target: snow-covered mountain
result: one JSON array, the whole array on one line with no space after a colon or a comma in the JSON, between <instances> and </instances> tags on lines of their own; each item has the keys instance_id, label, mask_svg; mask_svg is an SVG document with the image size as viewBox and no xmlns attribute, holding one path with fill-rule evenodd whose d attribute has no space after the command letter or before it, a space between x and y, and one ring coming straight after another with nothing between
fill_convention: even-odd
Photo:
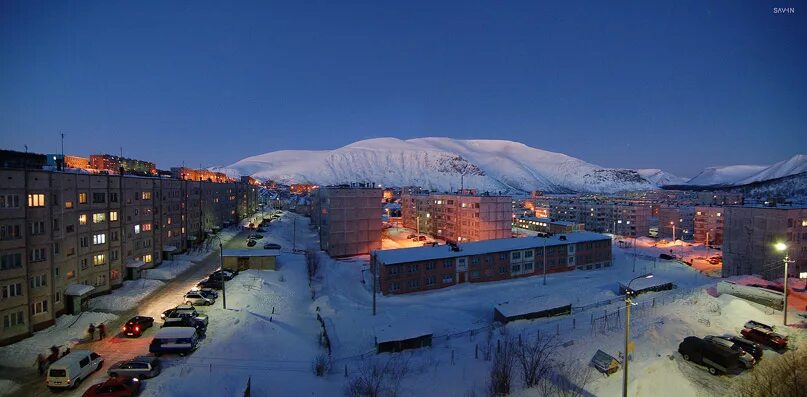
<instances>
[{"instance_id":1,"label":"snow-covered mountain","mask_svg":"<svg viewBox=\"0 0 807 397\"><path fill-rule=\"evenodd\" d=\"M483 191L505 191L510 192L540 190L551 192L612 192L656 188L660 182L678 178L659 170L641 170L648 178L635 170L604 168L564 154L541 150L516 142L500 140L462 140L446 138L423 138L404 140L393 138L379 138L360 141L334 150L314 151L277 151L246 158L219 170L230 174L247 175L262 179L270 179L284 183L340 184L354 182L373 182L385 185L398 186L417 185L428 189L446 191L458 189L461 185Z\"/></svg>"},{"instance_id":2,"label":"snow-covered mountain","mask_svg":"<svg viewBox=\"0 0 807 397\"><path fill-rule=\"evenodd\" d=\"M680 177L662 170L658 169L637 169L636 171L645 179L654 184L658 186L671 185L677 185L686 183L690 178Z\"/></svg>"},{"instance_id":3,"label":"snow-covered mountain","mask_svg":"<svg viewBox=\"0 0 807 397\"><path fill-rule=\"evenodd\" d=\"M752 183L781 178L802 173L807 172L807 155L803 154L799 154L788 159L769 166L761 165L741 165L717 167L709 167L704 170L693 178L685 184L699 186L738 186Z\"/></svg>"}]
</instances>

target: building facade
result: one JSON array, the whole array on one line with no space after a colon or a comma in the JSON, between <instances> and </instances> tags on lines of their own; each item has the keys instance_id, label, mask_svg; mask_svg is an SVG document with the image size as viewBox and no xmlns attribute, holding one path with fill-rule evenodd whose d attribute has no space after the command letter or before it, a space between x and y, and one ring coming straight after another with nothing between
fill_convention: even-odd
<instances>
[{"instance_id":1,"label":"building facade","mask_svg":"<svg viewBox=\"0 0 807 397\"><path fill-rule=\"evenodd\" d=\"M534 231L544 233L550 233L554 234L559 233L571 233L585 230L584 224L554 220L549 218L523 217L519 217L514 220L513 225L515 227Z\"/></svg>"},{"instance_id":2,"label":"building facade","mask_svg":"<svg viewBox=\"0 0 807 397\"><path fill-rule=\"evenodd\" d=\"M458 284L495 281L543 274L546 264L546 273L598 269L612 266L611 237L595 233L583 231L566 235L556 235L548 238L538 237L498 239L438 246L430 246L390 250L374 251L371 257L371 271L378 274L377 287L382 294L401 294L445 288Z\"/></svg>"},{"instance_id":3,"label":"building facade","mask_svg":"<svg viewBox=\"0 0 807 397\"><path fill-rule=\"evenodd\" d=\"M783 260L785 253L776 251L773 245L782 241L788 246L787 253L794 262L790 264L788 271L791 277L797 277L799 273L807 271L807 207L725 207L725 218L723 242L723 266L722 273L724 277L738 275L757 274L771 280L784 277Z\"/></svg>"},{"instance_id":4,"label":"building facade","mask_svg":"<svg viewBox=\"0 0 807 397\"><path fill-rule=\"evenodd\" d=\"M688 241L692 240L694 231L694 217L695 211L694 207L688 206L663 206L659 208L657 217L658 221L658 237L665 239L675 239Z\"/></svg>"},{"instance_id":5,"label":"building facade","mask_svg":"<svg viewBox=\"0 0 807 397\"><path fill-rule=\"evenodd\" d=\"M325 251L331 256L338 257L367 254L374 250L381 248L382 209L382 189L371 187L337 187L320 187L312 192L312 222L318 229L320 241L320 248Z\"/></svg>"},{"instance_id":6,"label":"building facade","mask_svg":"<svg viewBox=\"0 0 807 397\"><path fill-rule=\"evenodd\" d=\"M725 212L723 206L696 206L694 216L694 234L693 236L694 242L702 244L709 244L713 246L721 246L723 243Z\"/></svg>"},{"instance_id":7,"label":"building facade","mask_svg":"<svg viewBox=\"0 0 807 397\"><path fill-rule=\"evenodd\" d=\"M651 209L649 204L628 201L598 200L579 198L564 198L550 201L550 218L569 222L585 224L585 230L603 233L612 233L618 235L632 237L639 237L648 235L650 226Z\"/></svg>"},{"instance_id":8,"label":"building facade","mask_svg":"<svg viewBox=\"0 0 807 397\"><path fill-rule=\"evenodd\" d=\"M509 238L512 234L512 197L506 196L443 194L411 194L405 191L402 195L401 202L401 214L403 226L409 228L414 229L420 233L427 233L438 238L453 242L479 241L493 239Z\"/></svg>"},{"instance_id":9,"label":"building facade","mask_svg":"<svg viewBox=\"0 0 807 397\"><path fill-rule=\"evenodd\" d=\"M168 178L52 171L40 169L0 168L0 268L0 319L0 344L6 344L28 336L35 331L51 325L60 314L81 312L88 298L106 293L121 285L124 279L139 277L139 270L159 264L169 254L183 251L205 237L206 229L232 222L257 209L257 190L237 183L222 184L176 180Z\"/></svg>"}]
</instances>

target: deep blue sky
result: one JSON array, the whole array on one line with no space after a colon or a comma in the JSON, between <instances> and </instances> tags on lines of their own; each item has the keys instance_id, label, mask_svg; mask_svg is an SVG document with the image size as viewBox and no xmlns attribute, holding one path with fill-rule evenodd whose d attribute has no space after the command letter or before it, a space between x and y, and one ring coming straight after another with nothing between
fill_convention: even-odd
<instances>
[{"instance_id":1,"label":"deep blue sky","mask_svg":"<svg viewBox=\"0 0 807 397\"><path fill-rule=\"evenodd\" d=\"M163 168L181 164L225 165L247 156L282 149L332 149L360 139L384 136L407 138L427 136L508 139L574 156L603 166L660 168L689 177L705 166L744 163L768 164L807 150L807 3L786 1L552 2L412 2L271 2L132 1L0 1L0 147L45 152L57 151L59 129L67 133L67 153L117 152L122 145L126 156L155 160ZM796 14L774 15L772 6L796 6Z\"/></svg>"}]
</instances>

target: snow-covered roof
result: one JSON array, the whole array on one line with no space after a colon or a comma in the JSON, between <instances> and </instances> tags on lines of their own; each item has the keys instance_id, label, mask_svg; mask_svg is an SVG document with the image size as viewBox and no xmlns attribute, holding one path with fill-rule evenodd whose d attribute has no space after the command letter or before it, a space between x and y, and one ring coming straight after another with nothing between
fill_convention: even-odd
<instances>
[{"instance_id":1,"label":"snow-covered roof","mask_svg":"<svg viewBox=\"0 0 807 397\"><path fill-rule=\"evenodd\" d=\"M94 287L89 285L80 284L74 283L70 283L67 287L64 294L68 296L82 296L94 290Z\"/></svg>"},{"instance_id":2,"label":"snow-covered roof","mask_svg":"<svg viewBox=\"0 0 807 397\"><path fill-rule=\"evenodd\" d=\"M196 333L196 329L192 327L166 327L158 330L154 337L155 339L160 338L190 338Z\"/></svg>"},{"instance_id":3,"label":"snow-covered roof","mask_svg":"<svg viewBox=\"0 0 807 397\"><path fill-rule=\"evenodd\" d=\"M591 241L606 240L610 241L610 237L597 233L585 231L560 235L558 234L547 238L537 237L515 238L498 239L464 243L459 243L460 251L452 251L448 245L443 245L434 247L430 246L374 251L373 255L377 260L386 265L398 264L419 261L459 257L524 249L538 248L545 246L556 246ZM565 236L565 240L561 240L561 236Z\"/></svg>"},{"instance_id":4,"label":"snow-covered roof","mask_svg":"<svg viewBox=\"0 0 807 397\"><path fill-rule=\"evenodd\" d=\"M634 280L630 285L632 290L641 290L655 287L670 283L670 280L669 280L655 276L651 278L642 278ZM621 282L619 283L622 287L626 287L626 282Z\"/></svg>"},{"instance_id":5,"label":"snow-covered roof","mask_svg":"<svg viewBox=\"0 0 807 397\"><path fill-rule=\"evenodd\" d=\"M535 217L526 216L518 218L520 219L539 222L548 223L565 226L574 226L580 224L578 223L558 220L554 220L550 218L543 218Z\"/></svg>"},{"instance_id":6,"label":"snow-covered roof","mask_svg":"<svg viewBox=\"0 0 807 397\"><path fill-rule=\"evenodd\" d=\"M410 322L397 322L394 324L387 324L376 327L375 331L378 344L379 343L406 340L420 337L428 335L432 335L433 331L422 323L408 321Z\"/></svg>"},{"instance_id":7,"label":"snow-covered roof","mask_svg":"<svg viewBox=\"0 0 807 397\"><path fill-rule=\"evenodd\" d=\"M177 247L172 245L167 245L163 247L163 251L166 252L173 252L177 250Z\"/></svg>"},{"instance_id":8,"label":"snow-covered roof","mask_svg":"<svg viewBox=\"0 0 807 397\"><path fill-rule=\"evenodd\" d=\"M257 257L276 256L280 256L280 250L274 249L224 249L222 255L226 257Z\"/></svg>"},{"instance_id":9,"label":"snow-covered roof","mask_svg":"<svg viewBox=\"0 0 807 397\"><path fill-rule=\"evenodd\" d=\"M569 300L563 297L549 295L547 296L542 296L524 301L509 301L497 304L495 308L502 314L507 317L511 317L544 311L570 305L571 303Z\"/></svg>"},{"instance_id":10,"label":"snow-covered roof","mask_svg":"<svg viewBox=\"0 0 807 397\"><path fill-rule=\"evenodd\" d=\"M143 260L139 260L131 259L126 263L126 267L129 268L139 268L145 266L145 262Z\"/></svg>"}]
</instances>

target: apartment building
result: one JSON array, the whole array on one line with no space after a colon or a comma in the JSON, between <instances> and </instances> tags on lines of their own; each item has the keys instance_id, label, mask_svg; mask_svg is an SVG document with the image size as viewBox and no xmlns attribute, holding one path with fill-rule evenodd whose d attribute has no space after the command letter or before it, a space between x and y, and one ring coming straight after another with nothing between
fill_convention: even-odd
<instances>
[{"instance_id":1,"label":"apartment building","mask_svg":"<svg viewBox=\"0 0 807 397\"><path fill-rule=\"evenodd\" d=\"M723 243L725 212L723 206L696 206L694 216L694 232L693 236L694 242L701 244L710 244L714 246L721 246Z\"/></svg>"},{"instance_id":2,"label":"apartment building","mask_svg":"<svg viewBox=\"0 0 807 397\"><path fill-rule=\"evenodd\" d=\"M790 207L731 206L724 207L725 213L724 233L722 246L723 256L723 266L722 273L724 277L736 275L757 274L769 279L781 278L784 274L783 261L785 253L776 251L773 246L778 242L783 242L788 246L787 253L794 262L789 265L789 273L791 277L797 277L799 273L807 271L807 207Z\"/></svg>"},{"instance_id":3,"label":"apartment building","mask_svg":"<svg viewBox=\"0 0 807 397\"><path fill-rule=\"evenodd\" d=\"M584 224L571 222L554 220L550 218L524 217L517 217L513 223L513 227L520 228L543 233L550 233L554 234L561 233L571 233L585 230Z\"/></svg>"},{"instance_id":4,"label":"apartment building","mask_svg":"<svg viewBox=\"0 0 807 397\"><path fill-rule=\"evenodd\" d=\"M412 194L406 191L402 194L401 203L401 209L403 226L452 242L461 242L508 238L512 236L512 196L502 196L467 194Z\"/></svg>"},{"instance_id":5,"label":"apartment building","mask_svg":"<svg viewBox=\"0 0 807 397\"><path fill-rule=\"evenodd\" d=\"M692 240L694 231L694 217L695 211L694 207L688 206L663 206L659 208L657 217L658 221L658 237L671 240L675 239L687 241Z\"/></svg>"},{"instance_id":6,"label":"apartment building","mask_svg":"<svg viewBox=\"0 0 807 397\"><path fill-rule=\"evenodd\" d=\"M737 193L713 191L705 191L703 192L698 192L697 197L695 201L697 205L710 206L744 205L744 197L742 193Z\"/></svg>"},{"instance_id":7,"label":"apartment building","mask_svg":"<svg viewBox=\"0 0 807 397\"><path fill-rule=\"evenodd\" d=\"M374 250L381 248L382 210L382 189L373 187L362 187L334 186L332 187L320 187L312 192L312 222L318 229L320 241L320 248L325 251L331 256L338 257L367 254Z\"/></svg>"},{"instance_id":8,"label":"apartment building","mask_svg":"<svg viewBox=\"0 0 807 397\"><path fill-rule=\"evenodd\" d=\"M170 254L185 250L205 237L205 227L236 221L240 205L236 197L244 197L246 212L254 212L257 206L257 189L234 183L222 184L176 180L169 178L57 171L35 168L0 168L0 304L0 346L27 337L33 332L51 325L62 313L77 313L85 309L88 298L107 293L121 285L124 279L138 277L141 269L157 265ZM216 200L228 202L224 208L213 206Z\"/></svg>"},{"instance_id":9,"label":"apartment building","mask_svg":"<svg viewBox=\"0 0 807 397\"><path fill-rule=\"evenodd\" d=\"M651 209L649 204L624 200L589 199L583 198L558 198L550 201L550 217L557 220L585 224L585 230L603 233L612 233L623 236L634 237L648 236L650 225Z\"/></svg>"},{"instance_id":10,"label":"apartment building","mask_svg":"<svg viewBox=\"0 0 807 397\"><path fill-rule=\"evenodd\" d=\"M445 245L374 251L371 257L371 271L378 274L378 290L384 294L402 294L444 288L464 283L487 282L542 274L546 263L546 272L551 273L575 270L587 270L610 267L612 262L610 237L592 232L581 231L567 235L556 235L548 238L536 237L498 239Z\"/></svg>"}]
</instances>

